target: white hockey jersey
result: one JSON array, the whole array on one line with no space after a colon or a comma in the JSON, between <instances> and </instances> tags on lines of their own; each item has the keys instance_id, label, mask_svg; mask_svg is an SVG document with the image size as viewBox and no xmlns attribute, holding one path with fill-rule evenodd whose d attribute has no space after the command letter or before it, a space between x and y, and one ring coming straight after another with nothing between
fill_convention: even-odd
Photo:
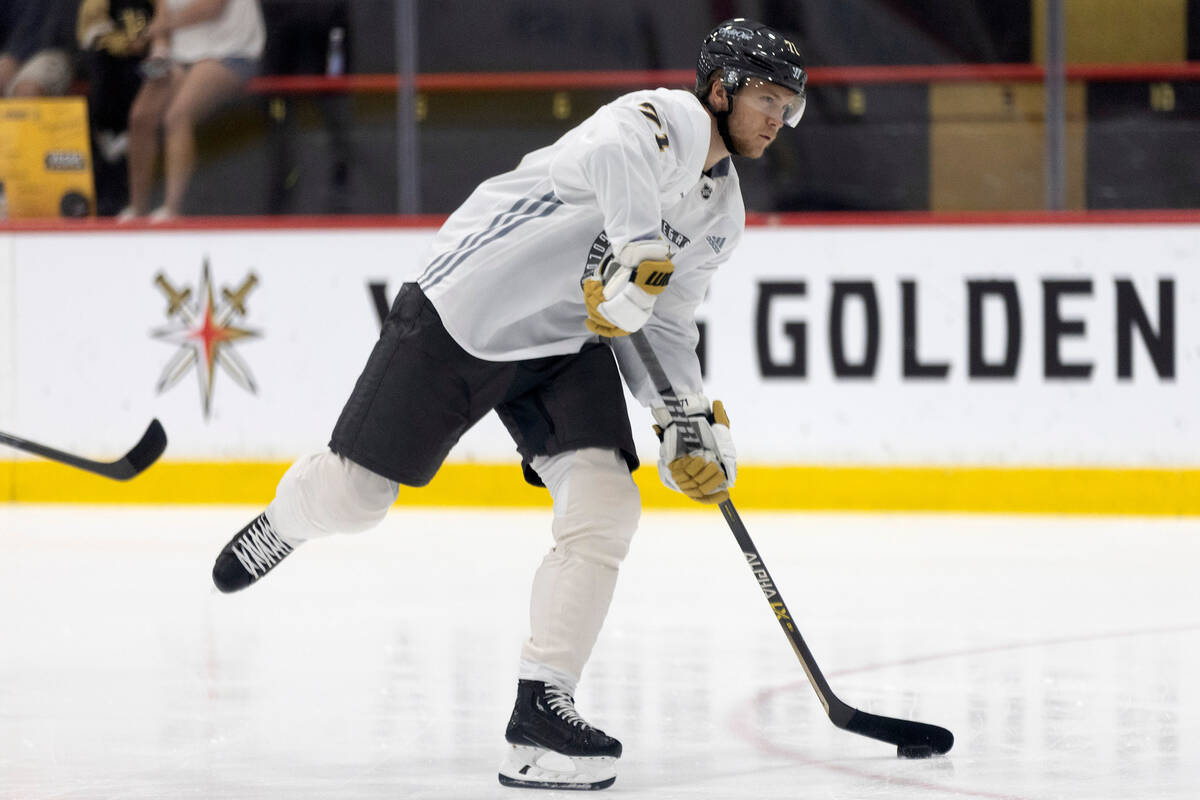
<instances>
[{"instance_id":1,"label":"white hockey jersey","mask_svg":"<svg viewBox=\"0 0 1200 800\"><path fill-rule=\"evenodd\" d=\"M745 213L736 172L728 158L703 173L710 142L710 118L696 97L686 91L661 89L630 93L605 106L553 144L527 154L515 169L483 182L436 234L429 261L418 283L437 310L448 332L465 350L482 359L504 361L574 353L595 336L584 326L587 313L580 282L586 271L632 240L661 238L669 242L675 271L644 329L675 388L681 394L702 392L694 314L718 265L727 259L743 236ZM612 340L625 382L643 405L658 405L658 398L628 341Z\"/></svg>"}]
</instances>

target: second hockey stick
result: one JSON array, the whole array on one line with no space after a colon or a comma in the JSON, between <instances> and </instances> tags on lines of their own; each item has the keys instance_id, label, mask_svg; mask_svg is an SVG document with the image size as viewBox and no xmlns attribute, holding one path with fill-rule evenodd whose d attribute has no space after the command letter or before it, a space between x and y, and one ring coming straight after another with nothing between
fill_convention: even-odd
<instances>
[{"instance_id":1,"label":"second hockey stick","mask_svg":"<svg viewBox=\"0 0 1200 800\"><path fill-rule=\"evenodd\" d=\"M116 461L108 462L93 461L8 434L0 432L0 443L70 466L115 480L129 480L142 472L155 462L164 451L167 443L166 434L159 420L153 419L137 444L124 456Z\"/></svg>"},{"instance_id":2,"label":"second hockey stick","mask_svg":"<svg viewBox=\"0 0 1200 800\"><path fill-rule=\"evenodd\" d=\"M757 581L799 660L811 684L830 719L838 728L896 745L898 756L908 758L920 758L948 752L954 743L953 734L945 728L925 723L876 715L853 708L834 694L798 629L781 595L730 499L720 502L719 507ZM681 438L687 448L702 448L696 422L687 416L644 332L631 333L630 338L651 380L670 413L673 424L678 425Z\"/></svg>"}]
</instances>

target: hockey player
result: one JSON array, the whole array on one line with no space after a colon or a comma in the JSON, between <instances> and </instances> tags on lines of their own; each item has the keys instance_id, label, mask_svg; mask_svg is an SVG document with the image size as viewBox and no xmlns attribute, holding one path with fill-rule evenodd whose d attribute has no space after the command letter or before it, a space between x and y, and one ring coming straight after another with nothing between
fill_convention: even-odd
<instances>
[{"instance_id":1,"label":"hockey player","mask_svg":"<svg viewBox=\"0 0 1200 800\"><path fill-rule=\"evenodd\" d=\"M744 232L744 207L730 154L759 158L785 125L795 126L804 110L806 74L798 48L783 36L758 23L736 18L713 29L700 46L696 92L662 89L630 93L602 108L551 146L529 153L514 170L484 182L441 227L420 280L403 286L333 432L329 449L300 459L284 474L272 503L223 548L212 571L217 588L230 593L257 581L304 541L331 533L360 531L379 523L397 497L398 485L427 485L463 432L495 409L517 445L527 480L550 489L554 545L535 574L530 611L531 634L521 650L516 703L505 734L511 749L498 777L505 786L602 789L612 784L622 744L586 722L574 708L573 693L606 616L618 573L641 513L638 491L630 473L638 464L620 380L650 410L661 435L659 471L664 483L703 503L721 502L736 479L735 452L722 404L705 398L695 349L699 336L693 316L717 267L729 258ZM640 330L650 339L685 406L701 427L705 449L684 453L664 408L625 335ZM549 751L571 759L573 770L560 770L538 762Z\"/></svg>"}]
</instances>

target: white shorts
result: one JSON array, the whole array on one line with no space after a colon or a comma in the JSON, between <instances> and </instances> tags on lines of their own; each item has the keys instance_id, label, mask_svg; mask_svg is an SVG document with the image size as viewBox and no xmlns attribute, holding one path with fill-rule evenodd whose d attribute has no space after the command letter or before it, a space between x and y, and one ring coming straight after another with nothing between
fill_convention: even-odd
<instances>
[{"instance_id":1,"label":"white shorts","mask_svg":"<svg viewBox=\"0 0 1200 800\"><path fill-rule=\"evenodd\" d=\"M23 82L34 82L41 88L41 94L55 96L65 95L70 87L72 78L71 58L65 50L55 49L47 49L36 53L22 65L9 84L4 89L4 94L9 95L16 84Z\"/></svg>"}]
</instances>

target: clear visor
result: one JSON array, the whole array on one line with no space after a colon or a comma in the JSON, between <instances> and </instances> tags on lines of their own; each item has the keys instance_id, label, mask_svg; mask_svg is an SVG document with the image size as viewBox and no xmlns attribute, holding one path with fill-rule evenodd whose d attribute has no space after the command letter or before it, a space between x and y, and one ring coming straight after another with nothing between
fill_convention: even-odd
<instances>
[{"instance_id":1,"label":"clear visor","mask_svg":"<svg viewBox=\"0 0 1200 800\"><path fill-rule=\"evenodd\" d=\"M803 116L806 104L806 91L797 94L771 83L753 78L746 81L738 92L738 99L768 116L779 120L790 127L795 127Z\"/></svg>"}]
</instances>

